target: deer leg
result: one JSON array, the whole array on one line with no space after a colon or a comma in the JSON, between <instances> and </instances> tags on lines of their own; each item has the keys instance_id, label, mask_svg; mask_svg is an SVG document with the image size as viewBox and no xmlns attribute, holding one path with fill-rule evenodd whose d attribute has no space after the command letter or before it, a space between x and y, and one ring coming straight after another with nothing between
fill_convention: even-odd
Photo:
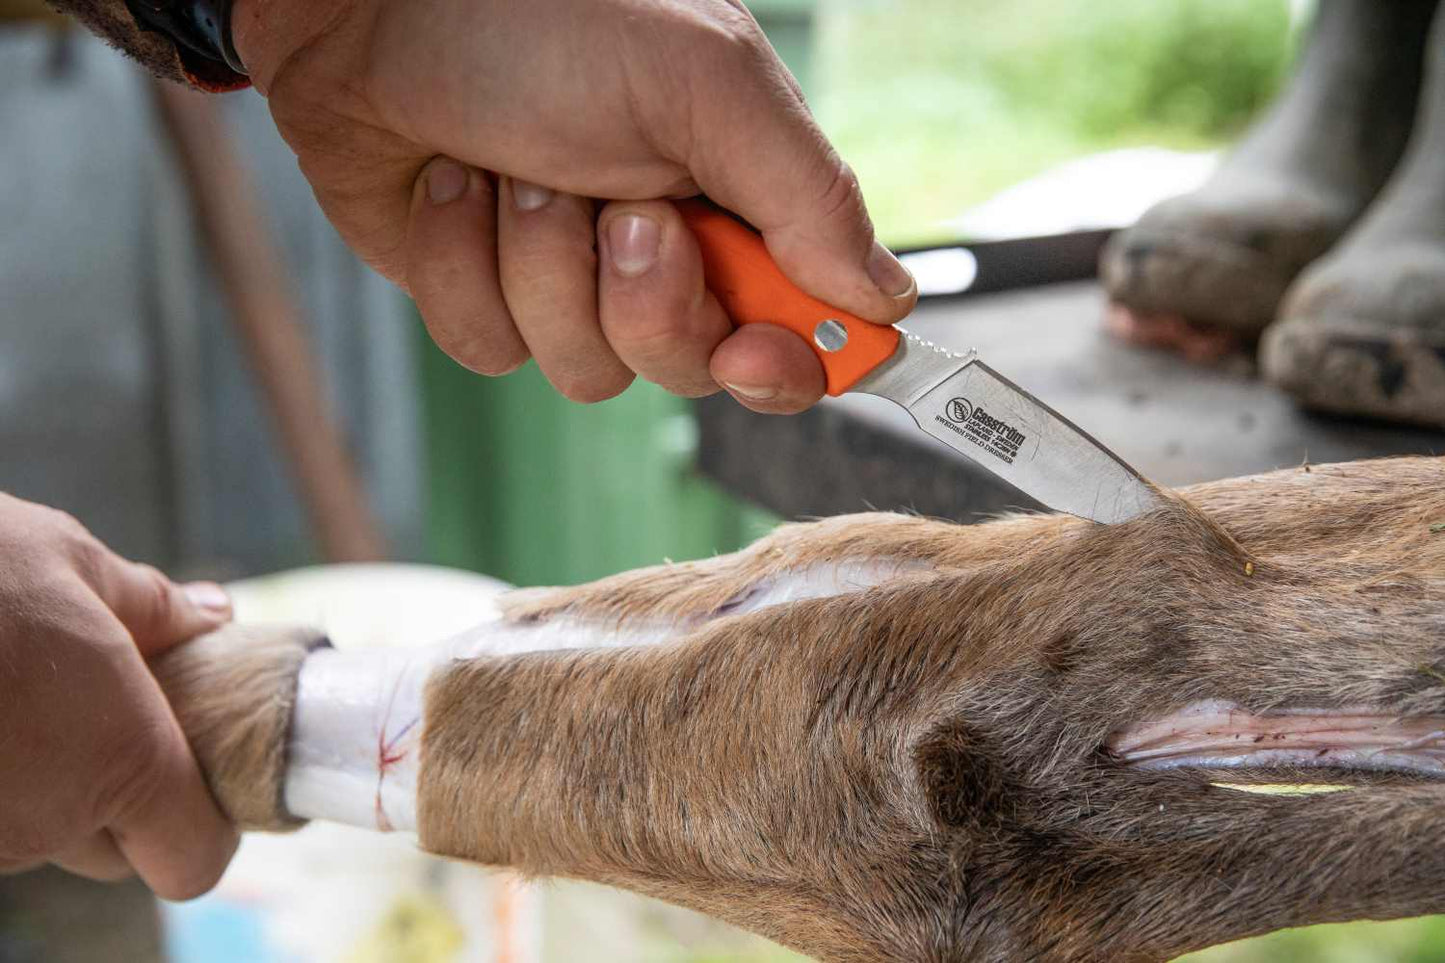
<instances>
[{"instance_id":1,"label":"deer leg","mask_svg":"<svg viewBox=\"0 0 1445 963\"><path fill-rule=\"evenodd\" d=\"M1435 776L1407 763L1428 751L1445 698L1445 459L1417 459L1293 471L1202 486L1161 512L1118 527L1033 516L966 528L894 516L861 516L788 529L735 556L623 575L589 586L518 595L498 621L419 653L297 653L297 646L247 651L228 631L168 654L158 669L225 810L245 817L257 795L271 807L250 823L276 826L311 816L416 831L424 848L475 861L626 886L701 909L829 960L1139 959L1291 922L1416 912L1442 890L1434 855L1413 853L1438 835ZM1308 801L1247 798L1217 785L1216 756L1165 772L1137 765L1127 754L1158 739L1122 740L1205 700L1229 703L1287 733L1291 752L1323 733L1298 724L1298 711L1398 718L1370 737L1387 740L1408 773L1333 771L1349 791ZM1184 751L1198 750L1201 733L1185 731ZM1313 872L1325 889L1289 882Z\"/></svg>"},{"instance_id":2,"label":"deer leg","mask_svg":"<svg viewBox=\"0 0 1445 963\"><path fill-rule=\"evenodd\" d=\"M301 662L296 646L254 646L255 633L231 627L169 653L156 668L174 705L203 707L204 717L181 712L196 753L224 810L249 827L275 829L316 817L384 830L415 830L428 851L533 873L576 877L619 885L687 904L801 946L818 948L821 931L849 952L837 959L884 959L888 954L830 907L830 852L848 832L836 819L895 824L906 792L890 779L873 778L867 758L904 752L897 733L854 747L851 762L836 751L837 733L813 720L813 706L788 697L801 688L817 689L824 658L794 658L788 647L758 646L759 631L776 617L759 611L666 645L640 645L624 633L569 629L564 639L552 625L495 623L418 653L313 651ZM857 812L840 812L833 788L845 782L874 805ZM801 604L786 607L798 629L815 622ZM286 704L293 705L289 736L273 722ZM207 730L239 734L229 744L203 737ZM237 754L233 746L264 742L268 751ZM838 767L852 767L858 779L846 780ZM270 809L257 815L258 794ZM816 748L800 756L800 740Z\"/></svg>"},{"instance_id":3,"label":"deer leg","mask_svg":"<svg viewBox=\"0 0 1445 963\"><path fill-rule=\"evenodd\" d=\"M660 566L575 588L516 592L504 603L508 618L482 624L461 636L427 647L356 653L326 649L323 635L300 627L231 627L166 654L154 667L192 740L218 798L235 821L246 828L277 829L314 817L383 830L414 830L424 695L429 679L455 660L532 651L650 645L676 640L712 620L803 600L863 591L901 573L919 570L948 545L951 525L903 516L876 515L810 525L788 526L744 552L696 563Z\"/></svg>"},{"instance_id":4,"label":"deer leg","mask_svg":"<svg viewBox=\"0 0 1445 963\"><path fill-rule=\"evenodd\" d=\"M1445 809L1438 786L1402 785L1388 793L1347 791L1307 796L1257 795L1169 778L1135 784L1127 796L1110 795L1106 787L1095 785L1096 808L1053 827L1037 826L1030 832L970 851L973 863L1013 867L1013 874L981 881L972 894L964 959L1005 960L1028 958L1084 963L1124 960L1164 961L1194 950L1287 927L1360 919L1388 919L1445 911L1445 856L1433 842L1445 829Z\"/></svg>"}]
</instances>

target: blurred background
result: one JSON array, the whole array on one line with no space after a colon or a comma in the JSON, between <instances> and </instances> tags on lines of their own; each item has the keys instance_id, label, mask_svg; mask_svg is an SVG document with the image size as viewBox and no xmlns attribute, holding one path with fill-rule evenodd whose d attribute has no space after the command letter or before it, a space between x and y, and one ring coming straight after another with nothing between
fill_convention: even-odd
<instances>
[{"instance_id":1,"label":"blurred background","mask_svg":"<svg viewBox=\"0 0 1445 963\"><path fill-rule=\"evenodd\" d=\"M696 470L698 431L691 406L640 383L615 400L584 408L561 400L532 368L493 382L466 373L433 348L406 301L355 263L318 212L257 95L163 96L130 63L45 13L36 0L0 0L0 491L69 509L118 550L182 575L242 580L249 613L304 613L336 624L372 605L400 616L438 604L434 591L372 593L372 601L269 574L318 562L381 559L433 563L522 584L573 583L641 565L731 551L766 531L778 518L727 493ZM752 9L802 83L824 128L858 173L881 237L899 249L1123 226L1155 200L1193 188L1285 78L1309 4L1269 0L1014 0L755 0ZM216 896L155 914L144 894L43 876L0 886L0 961L158 958L190 963L236 960L783 961L794 955L691 914L597 887L500 884L391 846L328 830L251 844ZM1445 959L1445 925L1435 919L1290 932L1190 957L1216 961L1418 961ZM238 202L259 213L250 239L273 258L249 259L214 226ZM297 919L298 907L339 901L343 877L366 918L335 909ZM126 926L136 930L130 952L110 956ZM76 909L120 901L130 908L107 914ZM370 534L358 541L335 535L354 523Z\"/></svg>"}]
</instances>

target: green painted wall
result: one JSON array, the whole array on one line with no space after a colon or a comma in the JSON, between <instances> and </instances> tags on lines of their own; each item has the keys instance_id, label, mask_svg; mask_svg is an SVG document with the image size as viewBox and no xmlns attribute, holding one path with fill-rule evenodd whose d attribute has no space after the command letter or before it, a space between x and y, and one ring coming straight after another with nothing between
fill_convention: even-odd
<instances>
[{"instance_id":1,"label":"green painted wall","mask_svg":"<svg viewBox=\"0 0 1445 963\"><path fill-rule=\"evenodd\" d=\"M575 405L555 393L533 365L499 380L482 379L455 365L428 342L424 358L430 462L430 545L436 562L482 571L519 584L570 584L634 567L731 551L766 530L773 519L726 496L692 470L696 430L687 404L648 384L637 384L616 399L592 406Z\"/></svg>"}]
</instances>

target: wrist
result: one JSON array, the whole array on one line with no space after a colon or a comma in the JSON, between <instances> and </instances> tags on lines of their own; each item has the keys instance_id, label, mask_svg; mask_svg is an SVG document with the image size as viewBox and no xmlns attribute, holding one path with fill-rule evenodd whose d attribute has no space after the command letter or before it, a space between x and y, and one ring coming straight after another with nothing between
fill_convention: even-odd
<instances>
[{"instance_id":1,"label":"wrist","mask_svg":"<svg viewBox=\"0 0 1445 963\"><path fill-rule=\"evenodd\" d=\"M312 0L300 4L283 0L234 0L231 17L231 39L237 53L246 66L254 86L265 95L278 69L292 54L312 41L337 21L348 5L347 0Z\"/></svg>"},{"instance_id":2,"label":"wrist","mask_svg":"<svg viewBox=\"0 0 1445 963\"><path fill-rule=\"evenodd\" d=\"M246 67L255 87L265 94L265 85L260 79L263 75L268 80L275 70L266 40L274 38L274 30L268 33L267 21L275 21L274 0L234 0L232 9L231 28L232 45Z\"/></svg>"}]
</instances>

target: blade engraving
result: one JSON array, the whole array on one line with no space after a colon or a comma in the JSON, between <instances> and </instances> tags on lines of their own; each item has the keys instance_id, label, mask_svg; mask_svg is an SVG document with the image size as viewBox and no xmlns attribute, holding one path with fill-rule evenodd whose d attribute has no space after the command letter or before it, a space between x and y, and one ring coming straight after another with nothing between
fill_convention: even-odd
<instances>
[{"instance_id":1,"label":"blade engraving","mask_svg":"<svg viewBox=\"0 0 1445 963\"><path fill-rule=\"evenodd\" d=\"M894 358L854 389L890 398L906 408L923 431L976 462L981 467L1051 508L1107 524L1123 521L1163 505L1162 496L1125 462L1061 415L977 359L976 351L960 357L907 335Z\"/></svg>"}]
</instances>

